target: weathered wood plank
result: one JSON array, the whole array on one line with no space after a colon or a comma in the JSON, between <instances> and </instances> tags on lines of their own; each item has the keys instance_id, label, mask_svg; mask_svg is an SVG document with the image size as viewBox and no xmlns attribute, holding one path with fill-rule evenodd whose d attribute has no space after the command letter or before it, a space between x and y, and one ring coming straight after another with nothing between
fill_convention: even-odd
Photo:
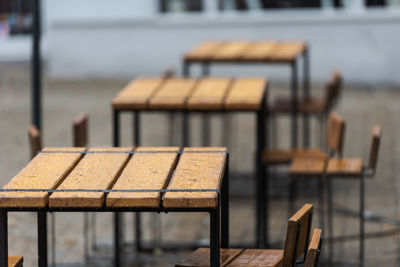
<instances>
[{"instance_id":1,"label":"weathered wood plank","mask_svg":"<svg viewBox=\"0 0 400 267\"><path fill-rule=\"evenodd\" d=\"M195 109L214 110L223 108L223 101L228 91L232 79L224 78L204 78L199 81L197 86L195 90L189 99L188 98L187 105L188 109Z\"/></svg>"},{"instance_id":2,"label":"weathered wood plank","mask_svg":"<svg viewBox=\"0 0 400 267\"><path fill-rule=\"evenodd\" d=\"M229 110L257 110L261 109L261 105L264 97L268 82L265 78L241 78L234 81L230 90L225 100L225 108Z\"/></svg>"},{"instance_id":3,"label":"weathered wood plank","mask_svg":"<svg viewBox=\"0 0 400 267\"><path fill-rule=\"evenodd\" d=\"M192 60L208 61L214 54L222 43L223 42L217 41L207 41L197 46L193 49L187 53L185 54L184 59L189 61Z\"/></svg>"},{"instance_id":4,"label":"weathered wood plank","mask_svg":"<svg viewBox=\"0 0 400 267\"><path fill-rule=\"evenodd\" d=\"M209 248L200 248L195 251L189 255L181 262L175 265L175 267L206 267L210 265L210 252ZM241 249L220 249L220 262L222 267L226 266L234 259L244 250Z\"/></svg>"},{"instance_id":5,"label":"weathered wood plank","mask_svg":"<svg viewBox=\"0 0 400 267\"><path fill-rule=\"evenodd\" d=\"M255 42L251 43L243 53L242 60L247 61L261 61L270 59L274 54L274 53L279 46L279 43L278 43L274 41L264 41L260 42Z\"/></svg>"},{"instance_id":6,"label":"weathered wood plank","mask_svg":"<svg viewBox=\"0 0 400 267\"><path fill-rule=\"evenodd\" d=\"M247 249L226 266L228 267L240 267L244 266L255 267L266 267L264 266L273 267L281 266L283 253L283 250L273 250L251 249Z\"/></svg>"},{"instance_id":7,"label":"weathered wood plank","mask_svg":"<svg viewBox=\"0 0 400 267\"><path fill-rule=\"evenodd\" d=\"M226 42L216 48L216 50L212 57L212 60L214 61L223 60L221 61L230 60L239 60L242 56L243 54L250 45L250 43L246 41L229 41L231 42Z\"/></svg>"}]
</instances>

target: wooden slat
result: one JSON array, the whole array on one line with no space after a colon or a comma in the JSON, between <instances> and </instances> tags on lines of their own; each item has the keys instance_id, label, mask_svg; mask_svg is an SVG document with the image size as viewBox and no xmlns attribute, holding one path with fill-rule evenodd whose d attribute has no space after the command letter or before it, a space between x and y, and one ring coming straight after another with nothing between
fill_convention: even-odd
<instances>
[{"instance_id":1,"label":"wooden slat","mask_svg":"<svg viewBox=\"0 0 400 267\"><path fill-rule=\"evenodd\" d=\"M217 41L208 41L199 45L187 53L185 54L184 59L189 61L192 60L206 61L210 59L214 54L222 43L223 42Z\"/></svg>"},{"instance_id":2,"label":"wooden slat","mask_svg":"<svg viewBox=\"0 0 400 267\"><path fill-rule=\"evenodd\" d=\"M257 110L261 109L261 106L267 85L267 80L262 78L241 78L234 81L230 90L225 100L225 108L229 110Z\"/></svg>"},{"instance_id":3,"label":"wooden slat","mask_svg":"<svg viewBox=\"0 0 400 267\"><path fill-rule=\"evenodd\" d=\"M270 267L274 267L281 266L283 253L283 250L273 250L251 249L247 249L226 266L228 267L241 267L245 266L254 267L263 267L267 266Z\"/></svg>"},{"instance_id":4,"label":"wooden slat","mask_svg":"<svg viewBox=\"0 0 400 267\"><path fill-rule=\"evenodd\" d=\"M81 151L76 153L40 153L3 188L8 189L54 189L59 184L78 161L82 155L80 152L84 151L84 148L46 148L42 151ZM0 192L0 207L46 207L48 200L48 192Z\"/></svg>"},{"instance_id":5,"label":"wooden slat","mask_svg":"<svg viewBox=\"0 0 400 267\"><path fill-rule=\"evenodd\" d=\"M331 158L328 162L326 171L327 175L332 176L349 176L358 177L362 174L363 166L363 162L361 158Z\"/></svg>"},{"instance_id":6,"label":"wooden slat","mask_svg":"<svg viewBox=\"0 0 400 267\"><path fill-rule=\"evenodd\" d=\"M132 148L93 148L88 151L91 152L99 152L86 154L85 156L61 184L57 189L87 189L102 190L109 189L113 184L116 178L120 173L125 165L129 157L129 153L105 153L108 152L114 152L118 151L123 152L127 152L132 151ZM69 207L73 208L78 207L102 207L104 200L104 193L100 192L59 192L51 194L49 201L49 207Z\"/></svg>"},{"instance_id":7,"label":"wooden slat","mask_svg":"<svg viewBox=\"0 0 400 267\"><path fill-rule=\"evenodd\" d=\"M88 143L88 114L84 113L78 116L74 121L73 126L73 143L74 147L87 147Z\"/></svg>"},{"instance_id":8,"label":"wooden slat","mask_svg":"<svg viewBox=\"0 0 400 267\"><path fill-rule=\"evenodd\" d=\"M218 46L212 58L213 61L223 60L221 61L230 60L239 60L243 55L243 54L250 45L250 43L246 41L230 41Z\"/></svg>"},{"instance_id":9,"label":"wooden slat","mask_svg":"<svg viewBox=\"0 0 400 267\"><path fill-rule=\"evenodd\" d=\"M41 146L41 136L39 131L36 126L32 125L29 128L28 132L28 136L30 144L31 158L35 157L38 151L40 151L42 147Z\"/></svg>"},{"instance_id":10,"label":"wooden slat","mask_svg":"<svg viewBox=\"0 0 400 267\"><path fill-rule=\"evenodd\" d=\"M290 176L302 176L304 177L315 176L322 178L323 173L324 175L326 163L326 159L322 158L294 158L291 164L289 174L290 172Z\"/></svg>"},{"instance_id":11,"label":"wooden slat","mask_svg":"<svg viewBox=\"0 0 400 267\"><path fill-rule=\"evenodd\" d=\"M320 252L319 250L322 237L322 230L320 229L315 229L313 232L309 247L307 252L305 264L305 267L315 267L317 264L317 256Z\"/></svg>"},{"instance_id":12,"label":"wooden slat","mask_svg":"<svg viewBox=\"0 0 400 267\"><path fill-rule=\"evenodd\" d=\"M189 99L188 98L187 105L188 109L204 109L208 110L213 109L223 109L223 101L225 96L228 91L229 86L231 82L231 79L225 78L206 78L199 81L197 86L195 90Z\"/></svg>"},{"instance_id":13,"label":"wooden slat","mask_svg":"<svg viewBox=\"0 0 400 267\"><path fill-rule=\"evenodd\" d=\"M113 189L121 190L144 189L163 189L166 187L176 163L177 157L178 147L153 147L149 148L145 147L141 147L136 150L136 152L142 152L133 155L115 184L114 183ZM110 207L159 207L160 203L160 193L156 192L112 192L107 195L106 205ZM169 151L172 153L144 153L148 152Z\"/></svg>"},{"instance_id":14,"label":"wooden slat","mask_svg":"<svg viewBox=\"0 0 400 267\"><path fill-rule=\"evenodd\" d=\"M189 255L181 262L175 265L175 267L206 267L210 265L210 252L209 248L200 248L195 251ZM244 250L241 249L222 249L224 248L220 249L220 261L221 267L222 267L226 266Z\"/></svg>"},{"instance_id":15,"label":"wooden slat","mask_svg":"<svg viewBox=\"0 0 400 267\"><path fill-rule=\"evenodd\" d=\"M157 92L154 97L150 98L149 107L152 109L180 109L184 108L187 99L191 94L195 86L197 81L195 79L175 78L169 78Z\"/></svg>"},{"instance_id":16,"label":"wooden slat","mask_svg":"<svg viewBox=\"0 0 400 267\"><path fill-rule=\"evenodd\" d=\"M142 109L146 108L150 97L154 95L163 82L163 78L139 78L132 81L121 91L117 95L112 101L112 107L115 109Z\"/></svg>"},{"instance_id":17,"label":"wooden slat","mask_svg":"<svg viewBox=\"0 0 400 267\"><path fill-rule=\"evenodd\" d=\"M226 154L218 152L214 153L203 153L199 152L185 153L186 148L182 154L170 183L167 189L220 189L225 169L226 159ZM218 203L217 192L167 192L163 198L163 203L164 207L177 208L215 208ZM215 148L209 148L211 152ZM200 148L191 148L195 150Z\"/></svg>"},{"instance_id":18,"label":"wooden slat","mask_svg":"<svg viewBox=\"0 0 400 267\"><path fill-rule=\"evenodd\" d=\"M21 256L8 256L8 267L22 267L23 265L23 257Z\"/></svg>"},{"instance_id":19,"label":"wooden slat","mask_svg":"<svg viewBox=\"0 0 400 267\"><path fill-rule=\"evenodd\" d=\"M274 54L276 50L279 46L277 42L271 41L265 41L261 42L257 42L251 43L251 45L247 47L246 51L243 53L242 60L257 61L261 61L270 59Z\"/></svg>"},{"instance_id":20,"label":"wooden slat","mask_svg":"<svg viewBox=\"0 0 400 267\"><path fill-rule=\"evenodd\" d=\"M290 62L295 60L304 50L306 48L306 44L303 42L285 42L283 43L279 43L278 47L275 50L273 54L270 58L271 60L275 61L279 61Z\"/></svg>"}]
</instances>

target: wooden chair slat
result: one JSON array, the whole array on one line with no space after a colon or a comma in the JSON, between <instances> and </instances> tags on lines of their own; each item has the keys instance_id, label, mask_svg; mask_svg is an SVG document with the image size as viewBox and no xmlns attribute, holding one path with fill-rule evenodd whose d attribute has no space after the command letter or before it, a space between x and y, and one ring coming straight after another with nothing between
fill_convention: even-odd
<instances>
[{"instance_id":1,"label":"wooden chair slat","mask_svg":"<svg viewBox=\"0 0 400 267\"><path fill-rule=\"evenodd\" d=\"M346 124L343 118L342 118L336 114L337 113L332 112L329 117L328 124L327 140L328 148L336 153L341 154L343 150L344 140L344 136Z\"/></svg>"},{"instance_id":2,"label":"wooden chair slat","mask_svg":"<svg viewBox=\"0 0 400 267\"><path fill-rule=\"evenodd\" d=\"M313 232L308 250L307 249L307 254L305 263L305 267L315 267L318 259L317 255L320 253L320 249L322 240L322 230L320 229L315 229Z\"/></svg>"},{"instance_id":3,"label":"wooden chair slat","mask_svg":"<svg viewBox=\"0 0 400 267\"><path fill-rule=\"evenodd\" d=\"M205 267L209 266L210 262L210 252L209 248L200 248L195 251L189 255L181 262L175 265L175 267ZM221 261L220 259L221 267L227 266L233 259L234 259L244 250L240 249L222 249L224 248L220 249L220 255Z\"/></svg>"},{"instance_id":4,"label":"wooden chair slat","mask_svg":"<svg viewBox=\"0 0 400 267\"><path fill-rule=\"evenodd\" d=\"M190 153L184 153L190 151L185 149L181 156L167 189L220 189L225 169L226 159L226 154L218 152L214 153L196 153L195 150ZM218 203L218 196L216 192L167 192L163 197L163 206L173 208L182 208L186 207L197 208L215 208ZM214 148L209 148L213 151L214 151Z\"/></svg>"},{"instance_id":5,"label":"wooden chair slat","mask_svg":"<svg viewBox=\"0 0 400 267\"><path fill-rule=\"evenodd\" d=\"M28 136L30 144L31 158L35 157L38 151L39 151L42 149L41 142L41 136L39 131L36 126L31 125L29 128L28 132Z\"/></svg>"},{"instance_id":6,"label":"wooden chair slat","mask_svg":"<svg viewBox=\"0 0 400 267\"><path fill-rule=\"evenodd\" d=\"M368 164L368 168L371 170L375 171L377 163L379 151L380 141L382 133L381 127L378 125L374 125L372 131L372 139L370 155Z\"/></svg>"},{"instance_id":7,"label":"wooden chair slat","mask_svg":"<svg viewBox=\"0 0 400 267\"><path fill-rule=\"evenodd\" d=\"M127 190L134 189L164 189L168 183L173 170L175 166L179 149L178 147L153 147L149 148L145 147L141 147L136 150L137 152L152 151L169 151L172 153L135 153L126 166L115 184L114 183L113 189L123 189ZM160 207L160 193L156 192L125 192L112 192L107 195L106 205L110 207Z\"/></svg>"},{"instance_id":8,"label":"wooden chair slat","mask_svg":"<svg viewBox=\"0 0 400 267\"><path fill-rule=\"evenodd\" d=\"M264 41L262 42L255 42L248 46L246 50L243 54L242 59L246 61L246 60L253 61L260 61L265 60L271 58L271 57L279 46L279 43L278 43L274 41Z\"/></svg>"},{"instance_id":9,"label":"wooden chair slat","mask_svg":"<svg viewBox=\"0 0 400 267\"><path fill-rule=\"evenodd\" d=\"M225 108L229 110L235 109L242 110L256 110L260 109L268 82L265 78L241 78L234 81L225 99Z\"/></svg>"},{"instance_id":10,"label":"wooden chair slat","mask_svg":"<svg viewBox=\"0 0 400 267\"><path fill-rule=\"evenodd\" d=\"M21 256L8 256L8 267L22 267L23 265L23 257Z\"/></svg>"},{"instance_id":11,"label":"wooden chair slat","mask_svg":"<svg viewBox=\"0 0 400 267\"><path fill-rule=\"evenodd\" d=\"M163 85L149 101L149 107L152 109L164 108L165 109L180 109L184 108L187 100L191 95L196 85L197 81L196 79L174 78L170 78L165 81Z\"/></svg>"},{"instance_id":12,"label":"wooden chair slat","mask_svg":"<svg viewBox=\"0 0 400 267\"><path fill-rule=\"evenodd\" d=\"M223 42L217 41L208 41L199 45L187 53L185 54L184 59L187 60L204 60L204 61L208 60L213 57L214 54L217 50L219 46L223 44Z\"/></svg>"},{"instance_id":13,"label":"wooden chair slat","mask_svg":"<svg viewBox=\"0 0 400 267\"><path fill-rule=\"evenodd\" d=\"M299 157L297 158L295 157L292 162L290 166L290 171L289 169L290 176L301 176L308 177L317 176L319 177L324 174L325 169L326 165L326 159L324 158L305 158Z\"/></svg>"},{"instance_id":14,"label":"wooden chair slat","mask_svg":"<svg viewBox=\"0 0 400 267\"><path fill-rule=\"evenodd\" d=\"M84 148L46 148L42 151L69 151L67 152L78 151L77 153L40 153L6 185L3 189L52 189L56 188L74 166L78 162L82 155L80 152L84 152ZM0 207L45 207L48 202L48 192L0 192Z\"/></svg>"},{"instance_id":15,"label":"wooden chair slat","mask_svg":"<svg viewBox=\"0 0 400 267\"><path fill-rule=\"evenodd\" d=\"M125 86L123 90L118 93L116 97L112 101L112 105L114 109L141 109L146 108L149 100L157 91L163 83L164 79L162 78L139 78L132 80L129 84Z\"/></svg>"},{"instance_id":16,"label":"wooden chair slat","mask_svg":"<svg viewBox=\"0 0 400 267\"><path fill-rule=\"evenodd\" d=\"M312 204L306 204L289 219L288 224L287 232L283 257L283 266L292 266L292 263L304 253L306 252L308 236L310 231L310 221L313 208ZM297 240L297 247L295 251L296 242ZM298 228L300 225L300 230L298 233Z\"/></svg>"},{"instance_id":17,"label":"wooden chair slat","mask_svg":"<svg viewBox=\"0 0 400 267\"><path fill-rule=\"evenodd\" d=\"M212 60L239 60L242 56L243 54L251 44L249 42L245 41L231 41L222 44L217 47L215 52L212 57Z\"/></svg>"},{"instance_id":18,"label":"wooden chair slat","mask_svg":"<svg viewBox=\"0 0 400 267\"><path fill-rule=\"evenodd\" d=\"M70 173L57 189L89 189L102 190L109 189L113 184L126 164L129 157L129 153L106 153L116 151L127 152L132 151L132 148L93 148L88 151L97 153L92 153L86 154L76 167ZM49 207L102 207L104 200L104 193L100 192L56 192L51 195L49 199Z\"/></svg>"},{"instance_id":19,"label":"wooden chair slat","mask_svg":"<svg viewBox=\"0 0 400 267\"><path fill-rule=\"evenodd\" d=\"M273 55L271 55L271 60L280 61L287 61L289 62L295 60L299 55L299 54L303 52L307 45L303 42L285 42L283 43L279 43L278 47L274 50Z\"/></svg>"},{"instance_id":20,"label":"wooden chair slat","mask_svg":"<svg viewBox=\"0 0 400 267\"><path fill-rule=\"evenodd\" d=\"M195 90L187 102L187 107L190 109L223 109L223 101L228 91L232 79L224 78L205 78L200 80Z\"/></svg>"},{"instance_id":21,"label":"wooden chair slat","mask_svg":"<svg viewBox=\"0 0 400 267\"><path fill-rule=\"evenodd\" d=\"M244 266L259 267L274 267L281 266L283 254L283 250L273 250L251 249L247 249L234 259L231 263L226 266L229 267L240 267Z\"/></svg>"},{"instance_id":22,"label":"wooden chair slat","mask_svg":"<svg viewBox=\"0 0 400 267\"><path fill-rule=\"evenodd\" d=\"M327 165L326 174L329 176L350 176L359 178L362 173L363 169L363 160L360 158L330 158Z\"/></svg>"},{"instance_id":23,"label":"wooden chair slat","mask_svg":"<svg viewBox=\"0 0 400 267\"><path fill-rule=\"evenodd\" d=\"M73 124L73 141L74 147L87 147L88 143L88 116L85 112L76 118Z\"/></svg>"}]
</instances>

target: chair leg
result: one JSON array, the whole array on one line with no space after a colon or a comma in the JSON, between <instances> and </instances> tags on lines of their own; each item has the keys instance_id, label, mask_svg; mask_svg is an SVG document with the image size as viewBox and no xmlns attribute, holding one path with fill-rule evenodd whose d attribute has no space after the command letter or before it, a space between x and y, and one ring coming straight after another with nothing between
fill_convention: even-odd
<instances>
[{"instance_id":1,"label":"chair leg","mask_svg":"<svg viewBox=\"0 0 400 267\"><path fill-rule=\"evenodd\" d=\"M321 149L325 151L325 131L324 123L325 117L322 113L322 115L318 116L319 126L320 142L319 146L320 146Z\"/></svg>"},{"instance_id":2,"label":"chair leg","mask_svg":"<svg viewBox=\"0 0 400 267\"><path fill-rule=\"evenodd\" d=\"M270 115L271 127L271 148L276 149L278 147L277 142L278 142L277 137L277 129L278 127L277 123L276 116L272 115Z\"/></svg>"},{"instance_id":3,"label":"chair leg","mask_svg":"<svg viewBox=\"0 0 400 267\"><path fill-rule=\"evenodd\" d=\"M83 226L84 248L84 259L86 264L90 263L89 262L89 224L89 213L84 213L83 216Z\"/></svg>"},{"instance_id":4,"label":"chair leg","mask_svg":"<svg viewBox=\"0 0 400 267\"><path fill-rule=\"evenodd\" d=\"M56 259L55 261L56 255L56 240L55 219L55 215L54 213L50 213L51 227L51 266L55 267L56 265Z\"/></svg>"},{"instance_id":5,"label":"chair leg","mask_svg":"<svg viewBox=\"0 0 400 267\"><path fill-rule=\"evenodd\" d=\"M90 225L91 231L91 244L92 250L96 251L97 249L97 244L96 246L97 241L96 234L96 213L92 213L91 216L91 227Z\"/></svg>"},{"instance_id":6,"label":"chair leg","mask_svg":"<svg viewBox=\"0 0 400 267\"><path fill-rule=\"evenodd\" d=\"M222 131L222 140L221 144L229 148L232 146L230 146L232 125L232 116L229 114L224 114L222 117L222 126L223 124Z\"/></svg>"},{"instance_id":7,"label":"chair leg","mask_svg":"<svg viewBox=\"0 0 400 267\"><path fill-rule=\"evenodd\" d=\"M295 210L295 206L297 198L297 189L298 185L297 180L296 178L290 178L290 182L289 203L289 218L294 211Z\"/></svg>"},{"instance_id":8,"label":"chair leg","mask_svg":"<svg viewBox=\"0 0 400 267\"><path fill-rule=\"evenodd\" d=\"M328 224L329 240L328 245L329 243L328 250L328 258L329 266L332 266L333 256L334 256L333 241L334 234L333 231L333 215L332 186L332 180L331 178L327 178L327 183L328 203Z\"/></svg>"},{"instance_id":9,"label":"chair leg","mask_svg":"<svg viewBox=\"0 0 400 267\"><path fill-rule=\"evenodd\" d=\"M360 178L360 215L359 213L360 219L360 239L359 250L360 248L359 255L359 266L362 267L363 267L364 263L364 178L363 173Z\"/></svg>"},{"instance_id":10,"label":"chair leg","mask_svg":"<svg viewBox=\"0 0 400 267\"><path fill-rule=\"evenodd\" d=\"M324 214L324 185L324 180L322 176L321 179L318 180L319 196L319 222L321 229L325 229Z\"/></svg>"}]
</instances>

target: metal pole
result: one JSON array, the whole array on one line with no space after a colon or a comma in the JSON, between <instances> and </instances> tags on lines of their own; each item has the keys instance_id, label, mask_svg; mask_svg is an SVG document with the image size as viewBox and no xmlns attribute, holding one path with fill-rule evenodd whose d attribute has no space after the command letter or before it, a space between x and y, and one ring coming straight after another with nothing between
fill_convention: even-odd
<instances>
[{"instance_id":1,"label":"metal pole","mask_svg":"<svg viewBox=\"0 0 400 267\"><path fill-rule=\"evenodd\" d=\"M137 252L142 250L141 233L141 214L137 211L134 216L135 226L135 234L136 248ZM134 127L134 144L137 146L141 145L140 144L140 114L138 111L134 112L134 118L135 122Z\"/></svg>"},{"instance_id":2,"label":"metal pole","mask_svg":"<svg viewBox=\"0 0 400 267\"><path fill-rule=\"evenodd\" d=\"M305 100L309 100L310 98L310 79L309 58L309 54L308 45L307 45L303 53L303 64L304 62L303 71L304 76L303 79L303 99ZM306 148L310 146L310 120L309 116L306 112L303 117L303 147Z\"/></svg>"},{"instance_id":3,"label":"metal pole","mask_svg":"<svg viewBox=\"0 0 400 267\"><path fill-rule=\"evenodd\" d=\"M291 66L292 70L291 87L292 107L292 130L291 128L292 133L291 140L291 144L293 149L297 148L298 146L297 140L298 138L297 133L298 135L297 126L297 115L298 111L297 108L298 94L297 89L298 85L297 80L297 63L296 59L292 62Z\"/></svg>"},{"instance_id":4,"label":"metal pole","mask_svg":"<svg viewBox=\"0 0 400 267\"><path fill-rule=\"evenodd\" d=\"M33 30L31 62L31 98L32 104L31 109L32 124L36 126L41 131L41 78L40 45L41 26L40 15L40 0L33 0Z\"/></svg>"},{"instance_id":5,"label":"metal pole","mask_svg":"<svg viewBox=\"0 0 400 267\"><path fill-rule=\"evenodd\" d=\"M210 266L213 267L219 267L220 265L220 205L219 203L220 199L218 199L218 205L216 209L211 211L210 212Z\"/></svg>"},{"instance_id":6,"label":"metal pole","mask_svg":"<svg viewBox=\"0 0 400 267\"><path fill-rule=\"evenodd\" d=\"M3 210L0 210L0 267L7 267L8 265L8 219L7 212Z\"/></svg>"},{"instance_id":7,"label":"metal pole","mask_svg":"<svg viewBox=\"0 0 400 267\"><path fill-rule=\"evenodd\" d=\"M47 216L46 212L37 212L37 222L38 232L37 230L38 236L38 266L41 267L47 267L48 265L47 250Z\"/></svg>"},{"instance_id":8,"label":"metal pole","mask_svg":"<svg viewBox=\"0 0 400 267\"><path fill-rule=\"evenodd\" d=\"M364 188L364 173L362 173L360 179L360 212L359 210L360 214L359 213L360 219L360 242L359 247L360 245L359 252L359 266L362 267L364 266Z\"/></svg>"},{"instance_id":9,"label":"metal pole","mask_svg":"<svg viewBox=\"0 0 400 267\"><path fill-rule=\"evenodd\" d=\"M115 267L119 267L120 265L120 261L121 235L121 221L120 214L117 212L115 212L114 215L114 265Z\"/></svg>"},{"instance_id":10,"label":"metal pole","mask_svg":"<svg viewBox=\"0 0 400 267\"><path fill-rule=\"evenodd\" d=\"M226 166L223 180L222 184L221 201L222 210L221 211L221 223L222 227L221 240L221 247L224 248L229 248L229 154L227 154L226 161Z\"/></svg>"},{"instance_id":11,"label":"metal pole","mask_svg":"<svg viewBox=\"0 0 400 267\"><path fill-rule=\"evenodd\" d=\"M113 110L113 145L114 147L118 147L119 145L119 126L120 128L119 121L119 111L114 109Z\"/></svg>"},{"instance_id":12,"label":"metal pole","mask_svg":"<svg viewBox=\"0 0 400 267\"><path fill-rule=\"evenodd\" d=\"M210 114L206 113L203 113L202 116L201 121L202 119L202 146L209 146L210 144ZM205 77L209 76L209 68L210 66L208 62L204 62L202 65L202 77Z\"/></svg>"}]
</instances>

